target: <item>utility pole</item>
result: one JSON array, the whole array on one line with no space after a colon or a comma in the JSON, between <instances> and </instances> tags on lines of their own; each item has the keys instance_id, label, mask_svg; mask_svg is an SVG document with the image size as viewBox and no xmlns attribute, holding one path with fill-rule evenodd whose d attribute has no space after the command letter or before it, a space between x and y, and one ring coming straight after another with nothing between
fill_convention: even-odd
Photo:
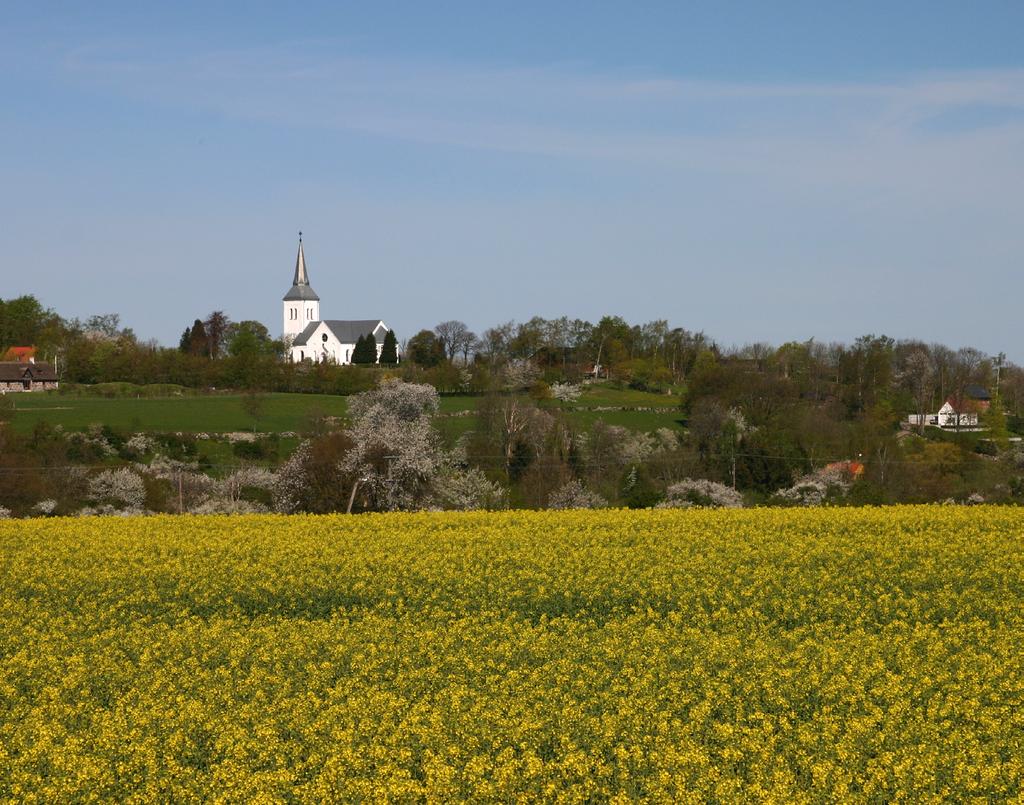
<instances>
[{"instance_id":1,"label":"utility pole","mask_svg":"<svg viewBox=\"0 0 1024 805\"><path fill-rule=\"evenodd\" d=\"M601 366L601 361L603 350L604 343L608 336L605 334L602 338L599 344L599 349L597 355L597 359L595 365L595 379L598 379Z\"/></svg>"}]
</instances>

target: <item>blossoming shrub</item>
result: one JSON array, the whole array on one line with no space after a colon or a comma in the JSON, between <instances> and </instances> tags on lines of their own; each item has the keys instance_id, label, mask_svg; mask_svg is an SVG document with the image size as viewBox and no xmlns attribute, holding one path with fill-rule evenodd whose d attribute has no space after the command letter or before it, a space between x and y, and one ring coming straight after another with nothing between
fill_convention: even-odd
<instances>
[{"instance_id":1,"label":"blossoming shrub","mask_svg":"<svg viewBox=\"0 0 1024 805\"><path fill-rule=\"evenodd\" d=\"M590 509L598 509L607 507L608 503L605 499L595 492L586 488L579 480L574 479L568 482L554 492L549 496L548 507L553 510Z\"/></svg>"},{"instance_id":2,"label":"blossoming shrub","mask_svg":"<svg viewBox=\"0 0 1024 805\"><path fill-rule=\"evenodd\" d=\"M799 478L792 487L779 491L776 495L776 500L784 504L808 506L819 506L829 501L840 501L847 495L853 483L853 476L840 466L832 465Z\"/></svg>"},{"instance_id":3,"label":"blossoming shrub","mask_svg":"<svg viewBox=\"0 0 1024 805\"><path fill-rule=\"evenodd\" d=\"M7 801L528 801L777 802L1008 801L1022 796L1024 715L1024 515L1017 509L981 506L874 509L679 510L388 514L357 516L158 517L132 520L59 519L0 521L0 799Z\"/></svg>"},{"instance_id":4,"label":"blossoming shrub","mask_svg":"<svg viewBox=\"0 0 1024 805\"><path fill-rule=\"evenodd\" d=\"M141 510L145 503L145 487L142 478L130 468L122 468L114 470L105 470L92 477L89 481L89 494L96 502L133 510Z\"/></svg>"},{"instance_id":5,"label":"blossoming shrub","mask_svg":"<svg viewBox=\"0 0 1024 805\"><path fill-rule=\"evenodd\" d=\"M550 387L551 397L565 403L573 403L577 401L582 393L582 386L569 383L554 382Z\"/></svg>"},{"instance_id":6,"label":"blossoming shrub","mask_svg":"<svg viewBox=\"0 0 1024 805\"><path fill-rule=\"evenodd\" d=\"M744 504L742 496L738 491L720 483L705 479L685 479L668 487L665 500L658 506L662 508L688 508L694 506L732 508L742 508Z\"/></svg>"}]
</instances>

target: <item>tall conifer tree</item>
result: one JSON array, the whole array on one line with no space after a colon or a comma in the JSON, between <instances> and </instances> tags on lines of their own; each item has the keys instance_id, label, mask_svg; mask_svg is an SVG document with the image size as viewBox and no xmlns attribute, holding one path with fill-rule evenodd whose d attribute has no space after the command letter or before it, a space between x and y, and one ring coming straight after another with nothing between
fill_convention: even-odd
<instances>
[{"instance_id":1,"label":"tall conifer tree","mask_svg":"<svg viewBox=\"0 0 1024 805\"><path fill-rule=\"evenodd\" d=\"M371 336L360 336L357 340L352 356L352 362L355 364L365 365L374 363L376 357L375 342Z\"/></svg>"},{"instance_id":2,"label":"tall conifer tree","mask_svg":"<svg viewBox=\"0 0 1024 805\"><path fill-rule=\"evenodd\" d=\"M393 332L389 330L386 334L383 342L380 360L380 364L394 365L398 363L397 344L397 339Z\"/></svg>"}]
</instances>

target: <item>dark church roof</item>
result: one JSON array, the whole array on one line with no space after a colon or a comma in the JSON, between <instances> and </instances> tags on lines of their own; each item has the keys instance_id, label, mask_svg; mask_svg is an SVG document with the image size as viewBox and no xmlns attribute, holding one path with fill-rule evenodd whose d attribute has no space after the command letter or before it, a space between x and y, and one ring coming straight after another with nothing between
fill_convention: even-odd
<instances>
[{"instance_id":1,"label":"dark church roof","mask_svg":"<svg viewBox=\"0 0 1024 805\"><path fill-rule=\"evenodd\" d=\"M382 343L388 330L385 324L375 334L374 332L383 322L379 320L328 320L312 322L291 342L293 346L306 346L313 333L321 323L325 324L340 343L347 344L355 344L359 337L374 334L377 343Z\"/></svg>"},{"instance_id":2,"label":"dark church roof","mask_svg":"<svg viewBox=\"0 0 1024 805\"><path fill-rule=\"evenodd\" d=\"M973 384L966 386L965 391L967 398L978 401L990 401L991 399L990 393L983 386Z\"/></svg>"},{"instance_id":3,"label":"dark church roof","mask_svg":"<svg viewBox=\"0 0 1024 805\"><path fill-rule=\"evenodd\" d=\"M311 287L309 283L308 273L306 267L302 242L300 236L293 286L283 298L283 301L292 301L296 300L307 301L319 301L319 297Z\"/></svg>"}]
</instances>

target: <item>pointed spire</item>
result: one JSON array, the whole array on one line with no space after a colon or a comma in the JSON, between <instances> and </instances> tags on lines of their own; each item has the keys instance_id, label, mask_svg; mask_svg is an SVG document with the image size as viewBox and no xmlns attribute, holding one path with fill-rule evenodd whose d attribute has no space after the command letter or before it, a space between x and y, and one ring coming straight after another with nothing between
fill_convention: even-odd
<instances>
[{"instance_id":1,"label":"pointed spire","mask_svg":"<svg viewBox=\"0 0 1024 805\"><path fill-rule=\"evenodd\" d=\"M302 240L302 234L300 230L299 235L299 241L295 273L293 285L309 285L309 281L305 261Z\"/></svg>"},{"instance_id":2,"label":"pointed spire","mask_svg":"<svg viewBox=\"0 0 1024 805\"><path fill-rule=\"evenodd\" d=\"M284 296L284 301L304 300L319 301L319 298L310 286L305 260L301 232L299 232L299 243L292 289Z\"/></svg>"}]
</instances>

